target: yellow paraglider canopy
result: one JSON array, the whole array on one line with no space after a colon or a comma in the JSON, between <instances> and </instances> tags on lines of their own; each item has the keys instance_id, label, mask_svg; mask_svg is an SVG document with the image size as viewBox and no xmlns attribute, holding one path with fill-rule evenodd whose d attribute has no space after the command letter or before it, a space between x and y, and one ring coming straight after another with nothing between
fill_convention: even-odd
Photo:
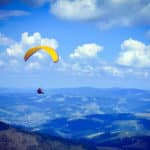
<instances>
[{"instance_id":1,"label":"yellow paraglider canopy","mask_svg":"<svg viewBox=\"0 0 150 150\"><path fill-rule=\"evenodd\" d=\"M51 57L53 61L54 62L58 62L59 58L59 57L57 53L53 48L46 46L37 46L32 48L31 48L26 52L24 56L24 60L27 61L28 59L28 58L41 49L47 52Z\"/></svg>"}]
</instances>

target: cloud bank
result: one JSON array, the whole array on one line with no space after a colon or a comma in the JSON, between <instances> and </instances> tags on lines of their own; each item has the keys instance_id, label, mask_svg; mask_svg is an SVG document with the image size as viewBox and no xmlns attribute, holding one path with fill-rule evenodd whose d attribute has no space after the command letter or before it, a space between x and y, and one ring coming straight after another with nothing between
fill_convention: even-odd
<instances>
[{"instance_id":1,"label":"cloud bank","mask_svg":"<svg viewBox=\"0 0 150 150\"><path fill-rule=\"evenodd\" d=\"M127 66L138 67L150 67L150 45L147 45L142 42L135 40L130 38L130 39L124 41L121 45L122 52L120 54L117 60L118 64Z\"/></svg>"},{"instance_id":2,"label":"cloud bank","mask_svg":"<svg viewBox=\"0 0 150 150\"><path fill-rule=\"evenodd\" d=\"M118 26L127 26L125 27L136 25L150 25L150 1L148 0L117 0L85 0L34 0L21 0L22 3L28 5L32 7L40 7L44 5L45 4L50 5L49 12L58 17L65 20L84 21L89 21L94 22L102 29L111 28L109 27ZM8 11L2 10L0 12L0 19L9 18L7 17L15 16L19 16L26 15L29 13L22 10L12 10ZM8 4L12 1L7 0L6 2L2 0L1 5Z\"/></svg>"},{"instance_id":3,"label":"cloud bank","mask_svg":"<svg viewBox=\"0 0 150 150\"><path fill-rule=\"evenodd\" d=\"M125 40L121 43L119 52L114 61L108 62L102 58L99 54L103 53L103 50L106 51L105 47L96 43L84 43L75 47L68 55L67 59L61 58L59 62L55 67L53 71L59 72L68 73L73 76L85 76L90 78L93 77L99 77L103 76L108 77L123 78L127 76L138 77L142 77L147 78L150 74L150 46L140 41L130 38ZM0 68L9 70L13 71L13 69L18 70L22 68L26 71L31 71L35 70L37 71L44 68L45 64L47 64L49 57L43 52L36 53L25 65L23 59L25 51L34 46L41 45L46 45L52 47L57 50L58 46L58 42L57 39L44 37L39 33L37 32L30 35L28 32L26 32L21 34L20 41L15 41L5 35L1 33L0 36L0 44L6 48L1 49L0 56Z\"/></svg>"},{"instance_id":4,"label":"cloud bank","mask_svg":"<svg viewBox=\"0 0 150 150\"><path fill-rule=\"evenodd\" d=\"M57 0L53 2L52 1L50 11L55 15L60 18L68 20L90 21L95 21L101 29L102 28L108 28L114 26L131 26L137 24L150 24L149 18L150 16L150 1L148 0L142 1L144 0L131 0L133 1L127 0L107 0L109 1L103 0L99 1L99 0Z\"/></svg>"},{"instance_id":5,"label":"cloud bank","mask_svg":"<svg viewBox=\"0 0 150 150\"><path fill-rule=\"evenodd\" d=\"M102 51L103 47L94 43L87 43L89 44L84 44L80 46L79 46L75 49L73 53L70 54L70 57L73 58L91 58L96 57L99 52Z\"/></svg>"}]
</instances>

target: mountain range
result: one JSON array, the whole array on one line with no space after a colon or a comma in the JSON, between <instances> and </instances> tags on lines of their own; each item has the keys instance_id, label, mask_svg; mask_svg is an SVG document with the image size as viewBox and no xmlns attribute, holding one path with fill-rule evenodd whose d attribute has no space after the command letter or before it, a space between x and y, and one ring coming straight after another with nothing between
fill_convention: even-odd
<instances>
[{"instance_id":1,"label":"mountain range","mask_svg":"<svg viewBox=\"0 0 150 150\"><path fill-rule=\"evenodd\" d=\"M0 119L4 124L4 122L16 131L25 133L34 134L33 136L39 136L43 139L46 137L53 139L57 139L61 141L66 141L72 144L83 145L83 148L93 150L106 149L111 150L115 149L128 150L133 150L137 149L142 150L149 150L150 136L150 91L137 89L126 89L114 88L104 89L86 87L82 88L43 89L45 94L39 96L34 89L0 89Z\"/></svg>"}]
</instances>

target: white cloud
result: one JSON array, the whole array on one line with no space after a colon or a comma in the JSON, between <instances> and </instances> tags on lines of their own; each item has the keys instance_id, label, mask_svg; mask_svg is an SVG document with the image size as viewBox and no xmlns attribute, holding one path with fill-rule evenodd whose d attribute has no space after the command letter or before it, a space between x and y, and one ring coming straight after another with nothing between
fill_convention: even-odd
<instances>
[{"instance_id":1,"label":"white cloud","mask_svg":"<svg viewBox=\"0 0 150 150\"><path fill-rule=\"evenodd\" d=\"M134 40L130 38L130 39L124 41L121 45L121 47L122 51L117 59L117 63L121 65L135 67L150 67L150 45L146 45L143 43L139 41L135 40Z\"/></svg>"},{"instance_id":2,"label":"white cloud","mask_svg":"<svg viewBox=\"0 0 150 150\"><path fill-rule=\"evenodd\" d=\"M78 63L75 63L71 65L71 68L73 71L80 72L84 69L80 67L82 66Z\"/></svg>"},{"instance_id":3,"label":"white cloud","mask_svg":"<svg viewBox=\"0 0 150 150\"><path fill-rule=\"evenodd\" d=\"M99 76L106 74L104 75L110 75L116 77L123 77L125 73L125 70L128 70L123 68L123 69L115 64L110 64L106 62L102 61L100 61L100 58L98 58L93 60L92 61L88 59L88 60L81 59L77 61L76 62L76 58L75 60L66 62L68 61L61 60L57 67L57 71L66 72L68 72L69 70L70 74L72 74L82 76L86 75L86 77Z\"/></svg>"},{"instance_id":4,"label":"white cloud","mask_svg":"<svg viewBox=\"0 0 150 150\"><path fill-rule=\"evenodd\" d=\"M134 67L125 67L124 69L124 67L121 69L124 76L128 76L132 77L130 76L135 77L142 78L140 77L144 78L142 77L147 78L148 78L150 74L150 73L148 68Z\"/></svg>"},{"instance_id":5,"label":"white cloud","mask_svg":"<svg viewBox=\"0 0 150 150\"><path fill-rule=\"evenodd\" d=\"M23 55L23 45L19 43L14 43L16 44L9 45L11 46L7 48L6 51L7 55L9 56L13 56L17 57L21 55Z\"/></svg>"},{"instance_id":6,"label":"white cloud","mask_svg":"<svg viewBox=\"0 0 150 150\"><path fill-rule=\"evenodd\" d=\"M123 74L123 73L118 67L107 65L106 67L106 65L102 67L102 70L114 76L122 76Z\"/></svg>"},{"instance_id":7,"label":"white cloud","mask_svg":"<svg viewBox=\"0 0 150 150\"><path fill-rule=\"evenodd\" d=\"M43 53L42 52L38 52L34 54L34 56L40 59L44 59L45 58Z\"/></svg>"},{"instance_id":8,"label":"white cloud","mask_svg":"<svg viewBox=\"0 0 150 150\"><path fill-rule=\"evenodd\" d=\"M76 59L66 60L68 61L61 60L61 61L57 67L57 70L65 72L74 75L90 77L99 77L99 78L103 76L112 77L117 77L122 78L129 77L144 78L148 78L150 75L150 69L149 71L150 63L150 49L149 51L150 46L145 44L141 42L130 38L122 42L121 47L121 51L119 56L116 61L118 63L110 63L103 61L99 61L101 60L94 57L95 56L98 54L96 53L91 55L91 54L85 52L87 49L83 45L76 48L72 54L70 54L71 59L72 58L94 58L94 62L90 59L80 59Z\"/></svg>"},{"instance_id":9,"label":"white cloud","mask_svg":"<svg viewBox=\"0 0 150 150\"><path fill-rule=\"evenodd\" d=\"M93 20L98 23L98 25L102 28L106 28L117 25L122 26L130 26L136 24L150 24L149 18L150 16L150 1L148 0L143 1L143 0L115 0L107 0L109 1L103 0L100 1L98 0L57 0L51 3L51 9L50 9L53 14L61 18L69 20L83 20L81 21L89 20ZM128 8L132 7L132 9L128 9Z\"/></svg>"},{"instance_id":10,"label":"white cloud","mask_svg":"<svg viewBox=\"0 0 150 150\"><path fill-rule=\"evenodd\" d=\"M21 10L8 10L10 11L6 10L8 11L4 10L0 10L0 20L3 19L10 17L17 16L22 16L30 14L29 13L25 11Z\"/></svg>"},{"instance_id":11,"label":"white cloud","mask_svg":"<svg viewBox=\"0 0 150 150\"><path fill-rule=\"evenodd\" d=\"M82 61L74 62L75 61L71 62L67 62L63 60L61 60L56 68L57 71L65 72L69 72L68 71L72 74L77 75L82 75L86 74L88 76L93 76L96 68L94 68L94 66L88 62L86 63L82 63Z\"/></svg>"},{"instance_id":12,"label":"white cloud","mask_svg":"<svg viewBox=\"0 0 150 150\"><path fill-rule=\"evenodd\" d=\"M41 66L38 62L32 62L28 64L27 63L26 70L38 70L42 67Z\"/></svg>"},{"instance_id":13,"label":"white cloud","mask_svg":"<svg viewBox=\"0 0 150 150\"><path fill-rule=\"evenodd\" d=\"M0 45L8 45L13 43L14 41L6 36L4 34L0 33Z\"/></svg>"},{"instance_id":14,"label":"white cloud","mask_svg":"<svg viewBox=\"0 0 150 150\"><path fill-rule=\"evenodd\" d=\"M26 46L33 46L42 45L46 45L51 47L55 49L58 47L58 43L56 39L52 38L43 38L39 32L36 32L32 34L34 35L29 35L29 33L27 32L23 33L22 34L22 38L20 44Z\"/></svg>"},{"instance_id":15,"label":"white cloud","mask_svg":"<svg viewBox=\"0 0 150 150\"><path fill-rule=\"evenodd\" d=\"M62 59L61 59L58 66L56 67L57 71L64 71L64 72L68 70L70 68L70 64L66 62Z\"/></svg>"},{"instance_id":16,"label":"white cloud","mask_svg":"<svg viewBox=\"0 0 150 150\"><path fill-rule=\"evenodd\" d=\"M103 47L94 43L87 43L89 44L84 44L80 46L77 47L71 55L70 53L70 58L89 58L96 57L99 52L102 51Z\"/></svg>"},{"instance_id":17,"label":"white cloud","mask_svg":"<svg viewBox=\"0 0 150 150\"><path fill-rule=\"evenodd\" d=\"M97 18L100 14L100 12L97 7L96 4L96 0L85 0L87 1L81 0L76 0L72 1L68 0L58 0L54 3L53 3L51 8L51 12L57 16L58 16L65 19L74 20L86 20L93 19Z\"/></svg>"}]
</instances>

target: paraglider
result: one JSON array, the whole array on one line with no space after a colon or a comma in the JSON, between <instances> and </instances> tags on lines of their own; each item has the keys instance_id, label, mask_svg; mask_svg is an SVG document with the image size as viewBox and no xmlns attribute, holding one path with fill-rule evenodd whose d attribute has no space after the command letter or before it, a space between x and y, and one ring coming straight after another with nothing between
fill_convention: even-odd
<instances>
[{"instance_id":1,"label":"paraglider","mask_svg":"<svg viewBox=\"0 0 150 150\"><path fill-rule=\"evenodd\" d=\"M53 48L46 46L41 45L39 46L33 47L28 50L25 54L24 56L24 60L27 61L33 54L42 49L43 50L48 53L51 57L53 62L55 63L59 61L59 57L57 53ZM37 91L38 94L44 94L43 90L40 88L38 88Z\"/></svg>"},{"instance_id":2,"label":"paraglider","mask_svg":"<svg viewBox=\"0 0 150 150\"><path fill-rule=\"evenodd\" d=\"M37 46L32 48L31 48L26 52L24 56L24 60L27 61L33 54L42 49L43 50L48 53L51 57L53 62L55 62L55 63L59 61L59 57L57 53L53 48L46 46Z\"/></svg>"}]
</instances>

